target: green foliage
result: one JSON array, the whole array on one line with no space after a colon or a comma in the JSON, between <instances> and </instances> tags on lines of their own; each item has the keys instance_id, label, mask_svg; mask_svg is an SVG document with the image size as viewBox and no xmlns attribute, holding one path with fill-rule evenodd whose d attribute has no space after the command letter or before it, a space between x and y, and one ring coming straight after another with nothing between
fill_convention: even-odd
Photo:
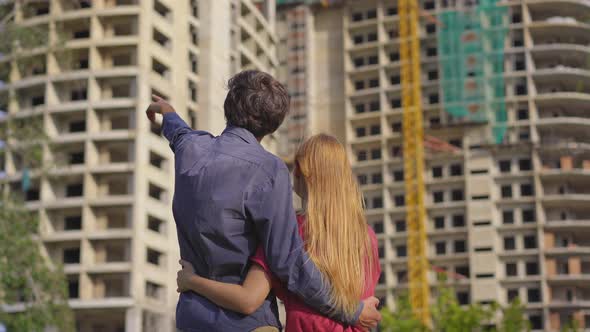
<instances>
[{"instance_id":1,"label":"green foliage","mask_svg":"<svg viewBox=\"0 0 590 332\"><path fill-rule=\"evenodd\" d=\"M397 299L396 306L396 311L392 312L385 308L381 309L382 317L382 321L381 323L382 331L387 332L404 332L408 331L427 332L428 330L413 314L409 298L405 293Z\"/></svg>"},{"instance_id":2,"label":"green foliage","mask_svg":"<svg viewBox=\"0 0 590 332\"><path fill-rule=\"evenodd\" d=\"M489 307L476 304L465 306L461 306L457 300L453 289L449 287L445 287L441 285L438 290L439 295L436 299L436 303L432 310L433 325L435 331L476 331L481 327L482 323L490 320L498 307L494 304L490 305Z\"/></svg>"},{"instance_id":3,"label":"green foliage","mask_svg":"<svg viewBox=\"0 0 590 332\"><path fill-rule=\"evenodd\" d=\"M27 1L4 1L0 7L0 27L2 30L2 38L0 38L0 54L14 54L20 51L33 49L37 47L47 45L48 39L48 29L38 26L23 26L15 24L14 25L15 7L17 3L22 7L23 12L29 12L31 9Z\"/></svg>"},{"instance_id":4,"label":"green foliage","mask_svg":"<svg viewBox=\"0 0 590 332\"><path fill-rule=\"evenodd\" d=\"M432 316L432 328L425 327L414 317L408 295L402 295L398 298L395 311L391 312L386 309L382 310L383 319L381 325L382 331L393 332L478 332L482 331L515 332L530 331L529 323L524 314L524 307L517 301L502 309L496 302L488 305L472 304L463 306L458 303L454 290L446 285L444 278L441 279L436 291L437 295L431 308ZM497 327L486 327L500 311L502 319L498 322Z\"/></svg>"},{"instance_id":5,"label":"green foliage","mask_svg":"<svg viewBox=\"0 0 590 332\"><path fill-rule=\"evenodd\" d=\"M4 122L0 121L0 139L5 145L5 149L13 151L22 161L24 167L31 169L41 169L43 166L43 146L47 141L47 137L44 133L42 119L39 117L35 118L19 119L9 117ZM5 153L3 149L1 153Z\"/></svg>"},{"instance_id":6,"label":"green foliage","mask_svg":"<svg viewBox=\"0 0 590 332\"><path fill-rule=\"evenodd\" d=\"M40 254L40 244L32 235L36 233L38 227L36 213L32 213L24 208L22 203L4 196L0 208L0 268L0 303L8 304L25 303L25 310L14 313L7 313L0 310L0 320L7 327L8 331L41 331L48 326L56 326L59 331L73 331L73 315L67 304L67 289L64 275L62 270L48 264L48 260Z\"/></svg>"},{"instance_id":7,"label":"green foliage","mask_svg":"<svg viewBox=\"0 0 590 332\"><path fill-rule=\"evenodd\" d=\"M42 332L47 326L54 326L59 331L69 332L74 330L73 314L67 303L67 283L62 269L51 264L49 259L43 255L38 235L38 213L27 209L18 192L9 192L8 182L0 177L0 307L5 306L8 310L0 310L0 321L11 331ZM45 65L43 57L31 56L31 50L48 45L48 29L44 27L25 27L14 24L14 9L17 2L26 10L27 2L22 1L5 1L0 4L0 61L4 55L15 59L20 71L25 73L32 68ZM0 154L10 151L21 167L31 170L37 176L43 176L43 147L48 145L41 117L18 119L10 116L0 120ZM9 83L11 66L9 61L0 62L0 82ZM14 96L4 93L0 95L0 105L4 108Z\"/></svg>"},{"instance_id":8,"label":"green foliage","mask_svg":"<svg viewBox=\"0 0 590 332\"><path fill-rule=\"evenodd\" d=\"M499 325L499 329L498 332L530 331L531 329L529 322L523 318L524 306L521 304L518 298L511 302L508 307L502 308L502 316L503 318Z\"/></svg>"},{"instance_id":9,"label":"green foliage","mask_svg":"<svg viewBox=\"0 0 590 332\"><path fill-rule=\"evenodd\" d=\"M564 325L561 330L563 332L576 332L580 331L579 329L579 325L578 321L574 320L572 320L572 321Z\"/></svg>"}]
</instances>

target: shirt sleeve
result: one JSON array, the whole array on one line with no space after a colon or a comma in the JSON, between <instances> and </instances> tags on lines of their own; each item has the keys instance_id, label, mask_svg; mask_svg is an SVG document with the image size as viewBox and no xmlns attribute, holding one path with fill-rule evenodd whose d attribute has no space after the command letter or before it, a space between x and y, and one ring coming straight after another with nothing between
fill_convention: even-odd
<instances>
[{"instance_id":1,"label":"shirt sleeve","mask_svg":"<svg viewBox=\"0 0 590 332\"><path fill-rule=\"evenodd\" d=\"M304 249L302 240L299 235L296 217L292 204L292 190L288 170L283 164L273 178L268 176L255 183L260 183L257 187L249 192L245 201L245 211L254 223L258 238L266 256L267 263L271 270L283 283L289 291L299 296L306 304L327 316L349 325L354 325L358 319L364 305L360 303L357 312L351 316L336 310L330 302L330 286L324 281L320 272L310 259Z\"/></svg>"},{"instance_id":2,"label":"shirt sleeve","mask_svg":"<svg viewBox=\"0 0 590 332\"><path fill-rule=\"evenodd\" d=\"M170 147L174 153L181 147L188 138L189 134L194 135L210 135L207 131L192 130L186 123L176 112L171 112L163 115L163 119L162 130L163 134L169 142Z\"/></svg>"}]
</instances>

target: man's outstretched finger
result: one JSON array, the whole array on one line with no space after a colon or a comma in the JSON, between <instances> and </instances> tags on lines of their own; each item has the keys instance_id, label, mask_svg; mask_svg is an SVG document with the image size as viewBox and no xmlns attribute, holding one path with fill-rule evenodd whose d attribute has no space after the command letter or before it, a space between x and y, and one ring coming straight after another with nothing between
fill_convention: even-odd
<instances>
[{"instance_id":1,"label":"man's outstretched finger","mask_svg":"<svg viewBox=\"0 0 590 332\"><path fill-rule=\"evenodd\" d=\"M150 96L152 97L152 101L156 102L165 101L164 99L157 95L153 94Z\"/></svg>"},{"instance_id":2,"label":"man's outstretched finger","mask_svg":"<svg viewBox=\"0 0 590 332\"><path fill-rule=\"evenodd\" d=\"M151 103L148 107L147 111L150 112L152 112L160 114L161 112L162 106L160 104L156 103Z\"/></svg>"}]
</instances>

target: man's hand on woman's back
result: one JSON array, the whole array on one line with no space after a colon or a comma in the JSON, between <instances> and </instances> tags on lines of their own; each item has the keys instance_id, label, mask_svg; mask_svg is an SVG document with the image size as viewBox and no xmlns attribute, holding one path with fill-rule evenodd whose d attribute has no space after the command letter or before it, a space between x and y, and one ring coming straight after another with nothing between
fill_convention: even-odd
<instances>
[{"instance_id":1,"label":"man's hand on woman's back","mask_svg":"<svg viewBox=\"0 0 590 332\"><path fill-rule=\"evenodd\" d=\"M364 306L358 321L357 325L364 329L366 332L373 328L376 328L378 324L382 317L378 309L379 301L376 297L371 297L364 300L363 301Z\"/></svg>"}]
</instances>

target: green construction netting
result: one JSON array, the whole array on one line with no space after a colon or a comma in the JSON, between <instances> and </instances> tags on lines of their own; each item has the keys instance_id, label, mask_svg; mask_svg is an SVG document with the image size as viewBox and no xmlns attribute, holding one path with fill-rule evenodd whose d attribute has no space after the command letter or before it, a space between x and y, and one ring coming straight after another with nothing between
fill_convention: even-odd
<instances>
[{"instance_id":1,"label":"green construction netting","mask_svg":"<svg viewBox=\"0 0 590 332\"><path fill-rule=\"evenodd\" d=\"M475 122L490 123L494 142L501 143L505 137L507 116L505 102L504 61L504 43L508 28L508 8L495 5L499 0L480 0L479 5L463 11L447 11L439 15L438 44L444 110L455 117Z\"/></svg>"}]
</instances>

